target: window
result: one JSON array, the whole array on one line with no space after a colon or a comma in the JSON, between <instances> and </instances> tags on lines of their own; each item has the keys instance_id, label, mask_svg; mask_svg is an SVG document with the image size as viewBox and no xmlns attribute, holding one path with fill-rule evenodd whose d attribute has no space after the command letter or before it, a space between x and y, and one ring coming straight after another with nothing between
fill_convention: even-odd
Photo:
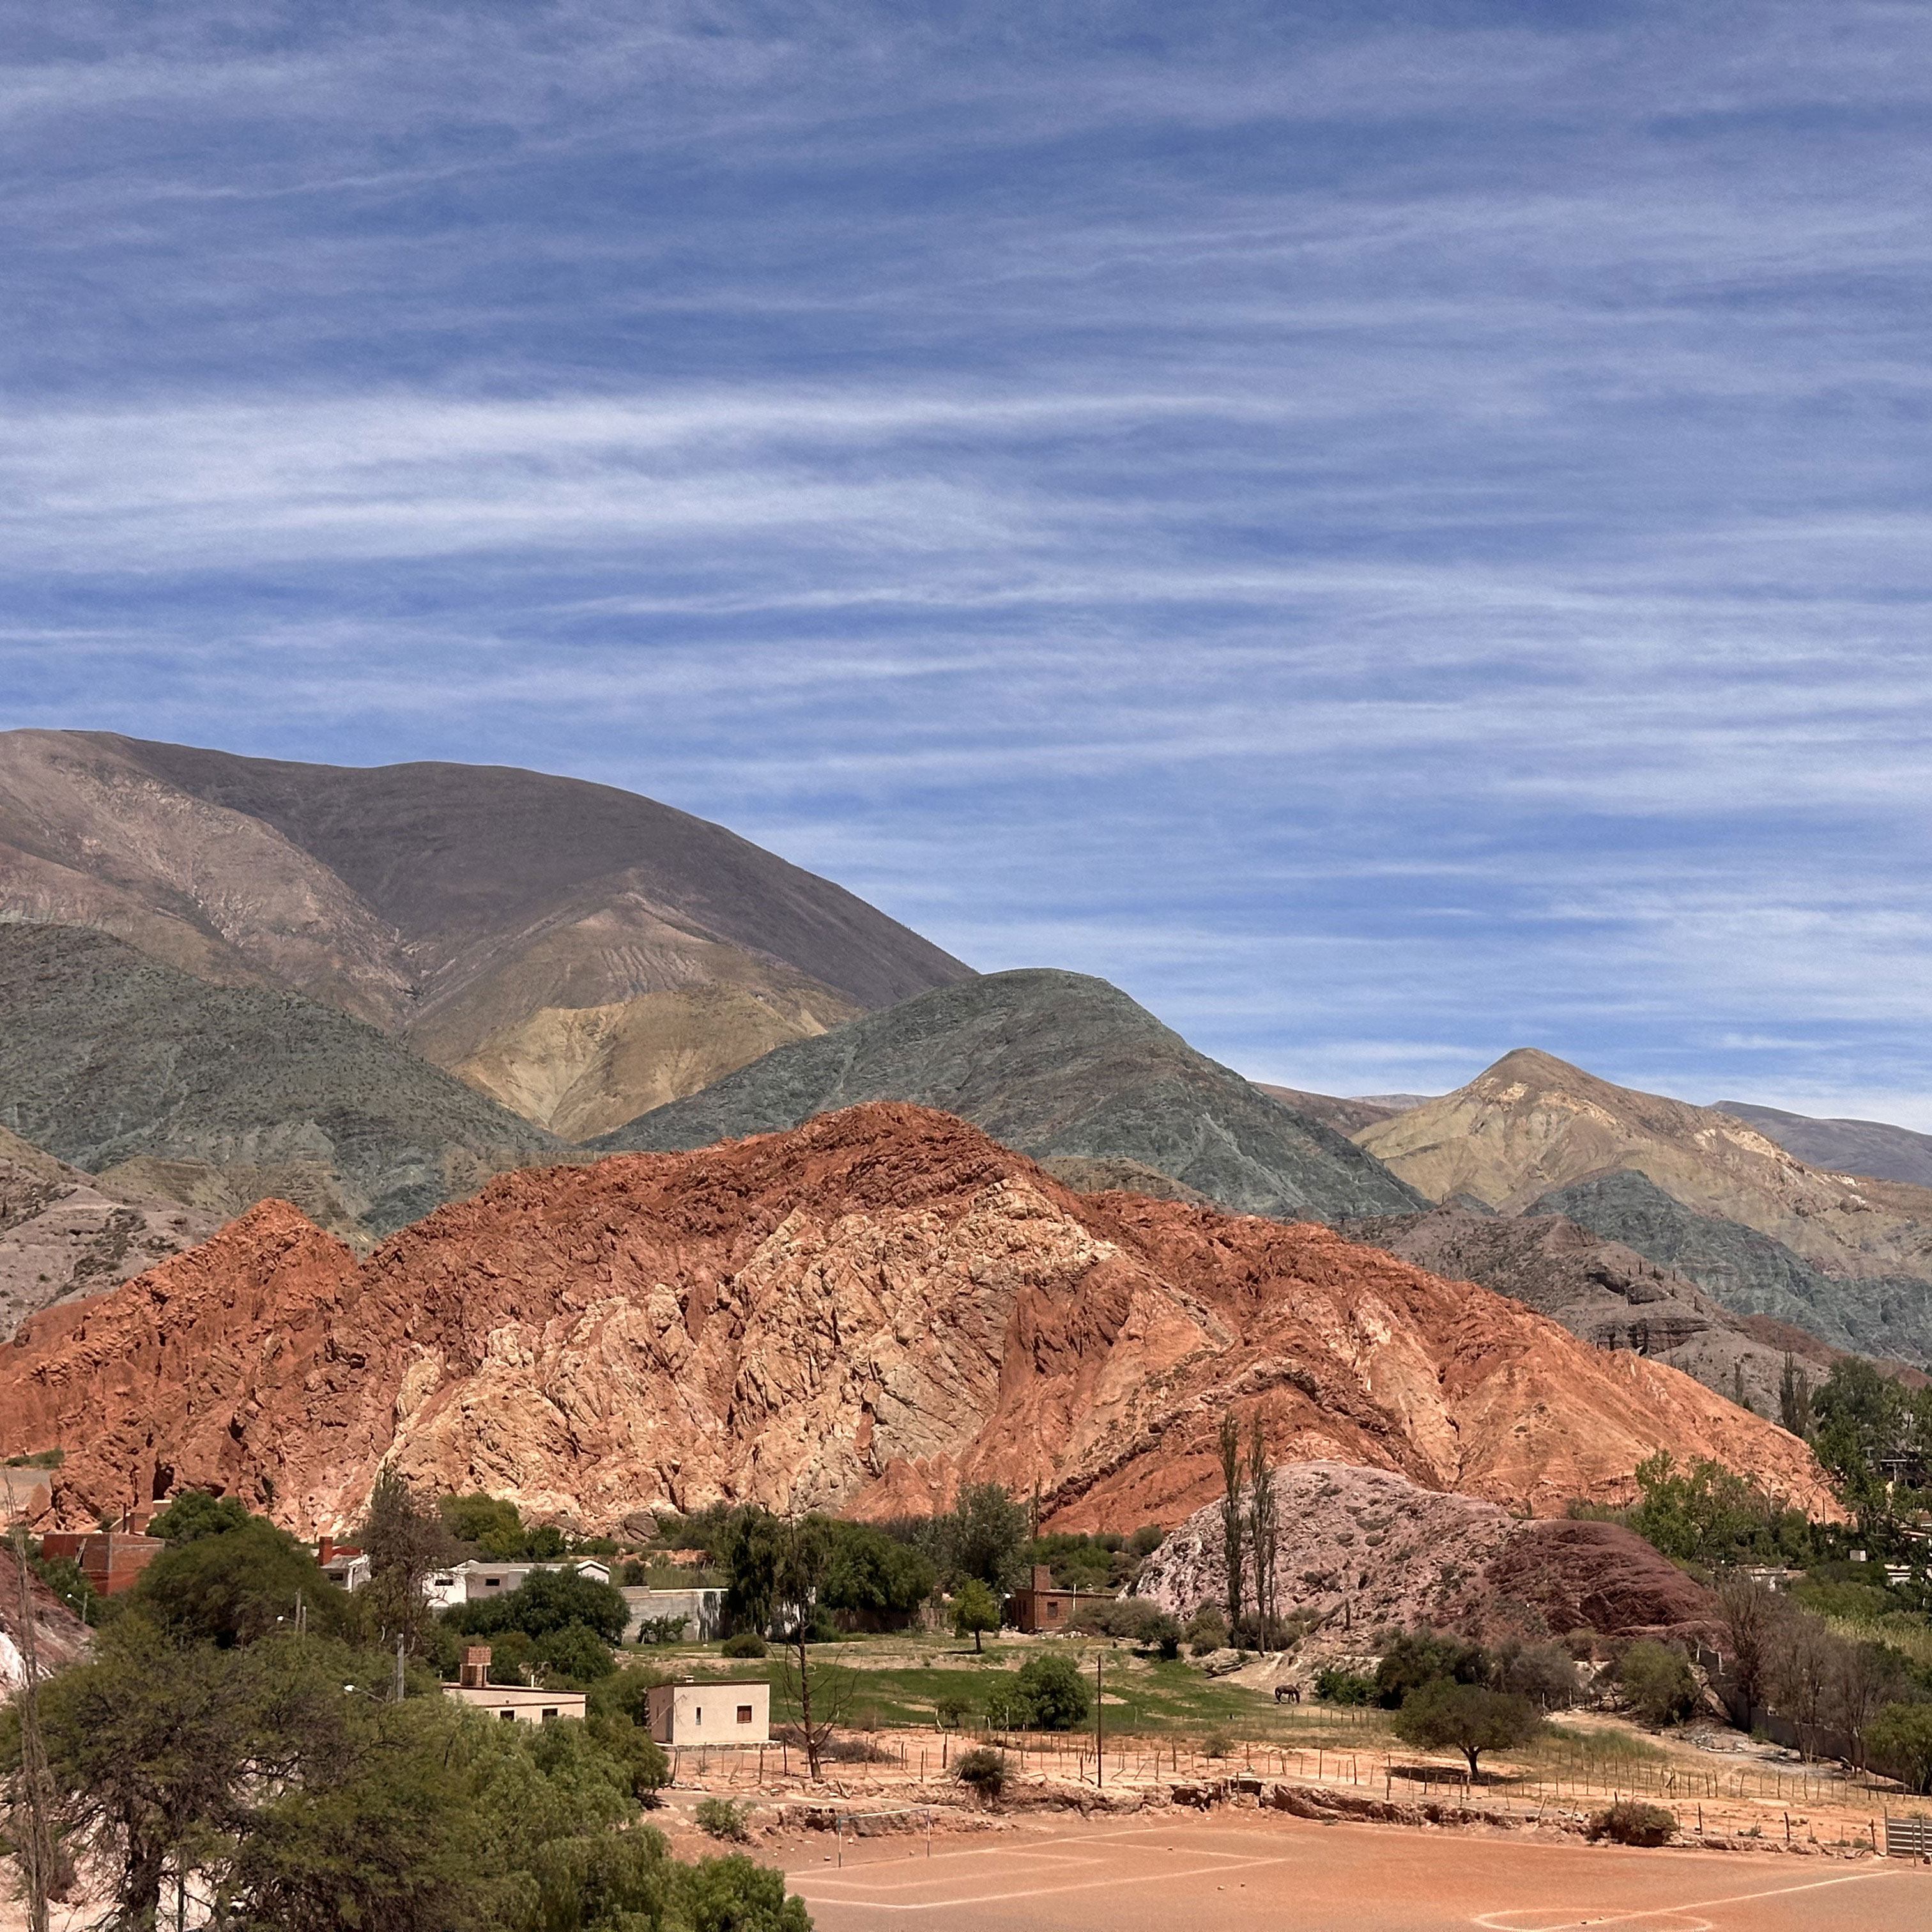
<instances>
[{"instance_id":1,"label":"window","mask_svg":"<svg viewBox=\"0 0 1932 1932\"><path fill-rule=\"evenodd\" d=\"M500 1588L502 1579L493 1576L484 1579L486 1588L495 1589Z\"/></svg>"},{"instance_id":2,"label":"window","mask_svg":"<svg viewBox=\"0 0 1932 1932\"><path fill-rule=\"evenodd\" d=\"M753 1707L749 1705L741 1705L736 1707L736 1720L739 1724L749 1725L753 1720Z\"/></svg>"},{"instance_id":3,"label":"window","mask_svg":"<svg viewBox=\"0 0 1932 1932\"><path fill-rule=\"evenodd\" d=\"M701 1726L704 1721L702 1707L698 1707L694 1709L694 1720L698 1726Z\"/></svg>"},{"instance_id":4,"label":"window","mask_svg":"<svg viewBox=\"0 0 1932 1932\"><path fill-rule=\"evenodd\" d=\"M499 1713L500 1719L503 1721L514 1722L515 1719L515 1713L513 1709L506 1708L500 1710Z\"/></svg>"},{"instance_id":5,"label":"window","mask_svg":"<svg viewBox=\"0 0 1932 1932\"><path fill-rule=\"evenodd\" d=\"M546 1723L556 1720L560 1714L559 1708L551 1707L542 1709L541 1713L542 1720Z\"/></svg>"}]
</instances>

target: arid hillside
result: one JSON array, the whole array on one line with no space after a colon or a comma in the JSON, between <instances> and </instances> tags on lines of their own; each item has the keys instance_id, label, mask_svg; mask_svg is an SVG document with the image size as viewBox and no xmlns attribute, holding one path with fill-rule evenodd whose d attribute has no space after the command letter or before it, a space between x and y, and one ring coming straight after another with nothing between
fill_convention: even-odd
<instances>
[{"instance_id":1,"label":"arid hillside","mask_svg":"<svg viewBox=\"0 0 1932 1932\"><path fill-rule=\"evenodd\" d=\"M1276 1456L1369 1466L1546 1514L1574 1496L1622 1498L1636 1462L1660 1447L1748 1469L1802 1501L1825 1501L1805 1447L1669 1367L1593 1348L1515 1303L1346 1242L1329 1231L1123 1194L1081 1196L964 1122L905 1105L879 1103L820 1118L794 1131L686 1154L622 1156L590 1166L512 1172L392 1238L363 1264L284 1204L266 1203L204 1246L106 1296L36 1316L0 1358L0 1454L63 1446L51 1513L75 1522L191 1484L218 1485L307 1530L351 1520L383 1459L428 1484L509 1495L529 1512L598 1527L664 1501L689 1509L718 1496L883 1515L946 1502L962 1480L994 1478L1029 1492L1064 1527L1181 1520L1217 1492L1213 1434L1225 1409L1258 1410Z\"/></svg>"},{"instance_id":2,"label":"arid hillside","mask_svg":"<svg viewBox=\"0 0 1932 1932\"><path fill-rule=\"evenodd\" d=\"M1463 1194L1506 1213L1519 1211L1556 1188L1620 1169L1643 1174L1679 1203L1758 1230L1822 1266L1851 1275L1932 1274L1932 1191L1889 1182L1866 1187L1844 1176L1810 1168L1753 1126L1729 1114L1616 1086L1540 1051L1514 1051L1459 1090L1357 1131L1353 1138L1415 1188L1438 1202Z\"/></svg>"},{"instance_id":3,"label":"arid hillside","mask_svg":"<svg viewBox=\"0 0 1932 1932\"><path fill-rule=\"evenodd\" d=\"M382 1029L528 1118L568 1136L597 1132L700 1086L787 1040L963 977L970 969L847 892L714 825L616 788L513 769L429 763L362 770L256 759L102 734L29 730L0 734L0 914L42 923L101 928L167 964L219 984L292 989ZM707 988L724 997L707 1008L694 998Z\"/></svg>"}]
</instances>

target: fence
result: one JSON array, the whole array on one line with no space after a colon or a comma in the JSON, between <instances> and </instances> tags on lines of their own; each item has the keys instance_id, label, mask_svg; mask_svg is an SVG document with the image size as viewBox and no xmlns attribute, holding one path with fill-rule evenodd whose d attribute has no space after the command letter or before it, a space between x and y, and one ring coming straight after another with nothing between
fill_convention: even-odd
<instances>
[{"instance_id":1,"label":"fence","mask_svg":"<svg viewBox=\"0 0 1932 1932\"><path fill-rule=\"evenodd\" d=\"M1885 1821L1886 1850L1888 1856L1932 1857L1932 1818L1922 1815L1900 1817L1887 1816Z\"/></svg>"}]
</instances>

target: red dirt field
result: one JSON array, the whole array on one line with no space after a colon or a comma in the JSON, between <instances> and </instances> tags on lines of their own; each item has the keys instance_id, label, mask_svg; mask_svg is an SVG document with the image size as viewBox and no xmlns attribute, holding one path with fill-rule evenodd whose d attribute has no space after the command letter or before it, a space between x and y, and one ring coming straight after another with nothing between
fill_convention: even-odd
<instances>
[{"instance_id":1,"label":"red dirt field","mask_svg":"<svg viewBox=\"0 0 1932 1932\"><path fill-rule=\"evenodd\" d=\"M819 1932L875 1932L895 1920L938 1932L1579 1932L1584 1928L1628 1928L1628 1932L1918 1932L1932 1920L1932 1870L1898 1861L1623 1849L1318 1823L1271 1816L1088 1823L962 1843L891 1838L847 1843L841 1868L818 1836L765 1849L760 1856L786 1856L790 1886L806 1899Z\"/></svg>"}]
</instances>

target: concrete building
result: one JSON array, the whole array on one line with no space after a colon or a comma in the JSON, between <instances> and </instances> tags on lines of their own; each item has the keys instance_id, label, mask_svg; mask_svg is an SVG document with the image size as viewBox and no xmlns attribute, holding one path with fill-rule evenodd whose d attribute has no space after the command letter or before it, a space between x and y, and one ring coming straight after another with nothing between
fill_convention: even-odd
<instances>
[{"instance_id":1,"label":"concrete building","mask_svg":"<svg viewBox=\"0 0 1932 1932\"><path fill-rule=\"evenodd\" d=\"M426 1600L440 1610L460 1603L508 1594L519 1588L529 1574L538 1570L573 1570L596 1582L608 1585L611 1574L608 1565L590 1558L547 1562L529 1560L512 1562L494 1562L471 1560L432 1575L424 1585Z\"/></svg>"},{"instance_id":2,"label":"concrete building","mask_svg":"<svg viewBox=\"0 0 1932 1932\"><path fill-rule=\"evenodd\" d=\"M533 1724L585 1718L586 1699L584 1694L492 1684L488 1680L492 1649L488 1645L472 1645L464 1649L458 1684L444 1685L445 1695L501 1720Z\"/></svg>"},{"instance_id":3,"label":"concrete building","mask_svg":"<svg viewBox=\"0 0 1932 1932\"><path fill-rule=\"evenodd\" d=\"M42 1556L46 1560L75 1562L98 1594L105 1596L117 1595L132 1588L148 1564L167 1546L161 1539L125 1532L111 1531L98 1532L49 1532L42 1539Z\"/></svg>"},{"instance_id":4,"label":"concrete building","mask_svg":"<svg viewBox=\"0 0 1932 1932\"><path fill-rule=\"evenodd\" d=\"M370 1559L358 1546L343 1545L328 1536L320 1538L316 1549L316 1562L325 1575L340 1588L352 1592L367 1585L373 1574Z\"/></svg>"},{"instance_id":5,"label":"concrete building","mask_svg":"<svg viewBox=\"0 0 1932 1932\"><path fill-rule=\"evenodd\" d=\"M765 1744L770 1742L770 1685L760 1680L713 1680L652 1686L647 1693L647 1722L651 1736L660 1744L682 1747Z\"/></svg>"},{"instance_id":6,"label":"concrete building","mask_svg":"<svg viewBox=\"0 0 1932 1932\"><path fill-rule=\"evenodd\" d=\"M681 1641L706 1642L724 1635L724 1588L715 1587L663 1590L627 1586L620 1591L631 1610L624 1640L634 1643L639 1641L644 1623L679 1616L685 1619Z\"/></svg>"},{"instance_id":7,"label":"concrete building","mask_svg":"<svg viewBox=\"0 0 1932 1932\"><path fill-rule=\"evenodd\" d=\"M1080 1608L1114 1601L1112 1592L1081 1592L1054 1588L1049 1566L1036 1565L1033 1568L1030 1585L1013 1592L1007 1606L1013 1625L1024 1632L1051 1634L1070 1629Z\"/></svg>"}]
</instances>

